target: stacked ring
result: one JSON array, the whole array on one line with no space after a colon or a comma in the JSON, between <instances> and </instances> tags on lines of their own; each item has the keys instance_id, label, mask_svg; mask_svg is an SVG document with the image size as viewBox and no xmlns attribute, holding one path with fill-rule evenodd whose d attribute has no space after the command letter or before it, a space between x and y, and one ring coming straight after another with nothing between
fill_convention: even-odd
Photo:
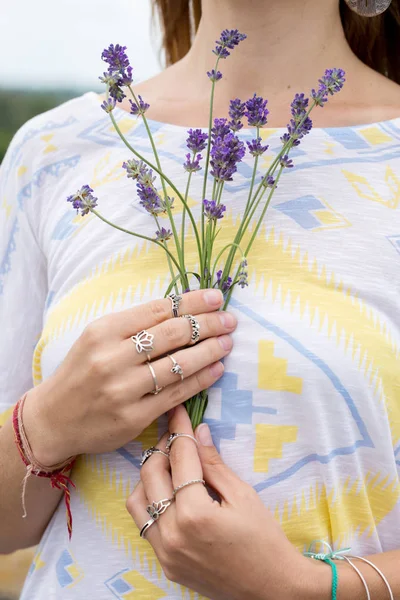
<instances>
[{"instance_id":1,"label":"stacked ring","mask_svg":"<svg viewBox=\"0 0 400 600\"><path fill-rule=\"evenodd\" d=\"M154 385L154 389L151 393L154 395L156 395L161 392L164 388L158 386L157 378L154 369L150 363L151 362L148 362L146 363L151 373L153 379Z\"/></svg>"}]
</instances>

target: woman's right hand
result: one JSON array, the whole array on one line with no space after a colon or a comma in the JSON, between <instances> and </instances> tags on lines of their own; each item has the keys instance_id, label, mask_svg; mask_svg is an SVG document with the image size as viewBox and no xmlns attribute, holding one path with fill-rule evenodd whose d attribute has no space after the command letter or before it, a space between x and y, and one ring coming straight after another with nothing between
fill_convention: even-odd
<instances>
[{"instance_id":1,"label":"woman's right hand","mask_svg":"<svg viewBox=\"0 0 400 600\"><path fill-rule=\"evenodd\" d=\"M184 294L179 309L179 315L194 314L200 325L200 343L189 347L192 331L191 323L186 318L172 318L171 301L167 298L101 317L88 325L53 375L28 393L24 407L24 426L35 457L43 465L50 466L63 461L71 456L86 453L101 453L115 450L135 438L159 416L213 384L223 374L223 365L219 361L229 353L232 347L232 340L229 334L236 328L236 319L232 314L218 311L224 300L219 290L200 290ZM154 336L151 364L156 374L158 385L165 388L157 395L152 394L154 383L145 352L138 353L130 337L145 329ZM172 362L166 355L171 353L183 370L184 382L178 375L171 372Z\"/></svg>"}]
</instances>

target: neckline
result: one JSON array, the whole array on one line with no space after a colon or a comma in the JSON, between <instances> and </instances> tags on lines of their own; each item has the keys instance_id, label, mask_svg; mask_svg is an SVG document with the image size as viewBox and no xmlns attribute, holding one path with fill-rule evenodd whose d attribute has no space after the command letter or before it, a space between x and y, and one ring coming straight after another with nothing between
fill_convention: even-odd
<instances>
[{"instance_id":1,"label":"neckline","mask_svg":"<svg viewBox=\"0 0 400 600\"><path fill-rule=\"evenodd\" d=\"M376 126L387 126L399 124L400 127L400 116L391 119L351 125L324 127L313 127L310 133L316 132L361 129ZM187 133L187 129L194 128L192 125L181 125L168 123L147 118L147 122L151 128L152 124L156 129L167 128L172 131ZM269 136L281 132L288 130L287 127L264 127L261 131L268 132ZM115 113L125 117L126 118L137 120L137 117L121 108L117 105L114 110ZM84 97L89 97L94 100L98 107L100 107L101 101L100 94L93 91L90 91L84 94ZM238 132L247 134L254 133L254 128L248 128L244 127ZM208 129L208 127L198 127L204 131Z\"/></svg>"}]
</instances>

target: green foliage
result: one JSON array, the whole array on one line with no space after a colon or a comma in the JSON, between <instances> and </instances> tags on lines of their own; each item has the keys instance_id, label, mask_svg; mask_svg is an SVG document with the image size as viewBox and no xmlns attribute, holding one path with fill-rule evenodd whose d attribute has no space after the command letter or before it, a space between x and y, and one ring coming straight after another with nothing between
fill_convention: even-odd
<instances>
[{"instance_id":1,"label":"green foliage","mask_svg":"<svg viewBox=\"0 0 400 600\"><path fill-rule=\"evenodd\" d=\"M79 92L73 91L41 91L36 92L17 90L0 89L0 162L2 161L8 146L12 138L18 129L28 120L34 116L50 109L75 96L79 95Z\"/></svg>"}]
</instances>

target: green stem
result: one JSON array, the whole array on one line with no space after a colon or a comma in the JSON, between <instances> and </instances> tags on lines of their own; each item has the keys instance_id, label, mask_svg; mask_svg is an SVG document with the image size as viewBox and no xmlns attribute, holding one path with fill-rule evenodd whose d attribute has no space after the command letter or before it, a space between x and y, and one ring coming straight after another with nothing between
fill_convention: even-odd
<instances>
[{"instance_id":1,"label":"green stem","mask_svg":"<svg viewBox=\"0 0 400 600\"><path fill-rule=\"evenodd\" d=\"M91 209L91 212L99 218L110 226L123 232L128 234L151 242L161 247L165 251L177 268L180 273L180 266L173 255L171 253L164 245L164 244L158 241L147 236L142 235L131 231L117 225L111 222L104 217L97 211L95 209Z\"/></svg>"},{"instance_id":2,"label":"green stem","mask_svg":"<svg viewBox=\"0 0 400 600\"><path fill-rule=\"evenodd\" d=\"M186 209L184 205L183 210L182 216L181 233L181 242L182 254L184 254L185 238L185 223ZM185 203L187 204L190 185L193 172L189 172L187 184L185 192ZM193 157L193 159L195 154L194 152Z\"/></svg>"}]
</instances>

